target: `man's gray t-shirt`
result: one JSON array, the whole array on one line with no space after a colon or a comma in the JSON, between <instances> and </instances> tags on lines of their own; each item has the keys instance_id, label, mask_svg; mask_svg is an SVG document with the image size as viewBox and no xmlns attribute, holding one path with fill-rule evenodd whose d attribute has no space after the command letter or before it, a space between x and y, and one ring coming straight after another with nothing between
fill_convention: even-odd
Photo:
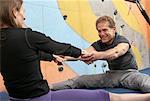
<instances>
[{"instance_id":1,"label":"man's gray t-shirt","mask_svg":"<svg viewBox=\"0 0 150 101\"><path fill-rule=\"evenodd\" d=\"M131 48L129 41L123 36L120 35L116 33L115 39L114 40L112 44L108 45L107 45L100 40L99 40L95 42L90 46L93 46L94 47L96 51L103 51L113 48L119 44L120 43L127 43L129 44L129 48L127 52L123 55L116 59L112 60L107 60L109 67L110 70L122 70L133 69L137 69L138 67L137 68L137 64L136 62L133 54Z\"/></svg>"}]
</instances>

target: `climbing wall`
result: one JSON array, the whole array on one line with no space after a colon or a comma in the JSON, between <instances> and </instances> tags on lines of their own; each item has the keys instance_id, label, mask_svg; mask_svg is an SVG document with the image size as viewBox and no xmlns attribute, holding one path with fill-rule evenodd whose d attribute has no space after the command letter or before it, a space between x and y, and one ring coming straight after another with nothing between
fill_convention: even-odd
<instances>
[{"instance_id":1,"label":"climbing wall","mask_svg":"<svg viewBox=\"0 0 150 101\"><path fill-rule=\"evenodd\" d=\"M122 35L129 39L130 42L139 67L139 69L145 68L150 66L150 31L150 27L140 12L136 5L136 4L122 0L24 0L24 4L26 11L26 21L27 25L33 29L44 33L52 38L57 41L68 43L70 43L73 45L82 49L89 47L91 43L97 40L98 38L97 32L95 28L95 23L96 19L100 16L107 15L113 17L116 23L118 32ZM93 74L102 73L109 69L106 61L97 61L90 65L88 65L80 61L70 62L64 62L62 67L64 67L62 71L59 70L59 66L53 62L46 61L41 61L41 67L44 78L48 80L49 84L65 80L73 77L78 75L89 74ZM150 15L150 0L140 0L141 4L145 7L147 13ZM5 87L4 87L2 78L0 75L0 91L5 91Z\"/></svg>"}]
</instances>

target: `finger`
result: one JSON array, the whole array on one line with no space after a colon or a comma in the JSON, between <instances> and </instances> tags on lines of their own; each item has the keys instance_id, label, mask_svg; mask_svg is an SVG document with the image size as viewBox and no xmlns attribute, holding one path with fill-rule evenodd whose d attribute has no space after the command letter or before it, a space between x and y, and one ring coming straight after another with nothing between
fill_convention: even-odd
<instances>
[{"instance_id":1,"label":"finger","mask_svg":"<svg viewBox=\"0 0 150 101\"><path fill-rule=\"evenodd\" d=\"M89 54L84 54L80 56L83 58L89 57L93 56L93 53L87 53Z\"/></svg>"},{"instance_id":2,"label":"finger","mask_svg":"<svg viewBox=\"0 0 150 101\"><path fill-rule=\"evenodd\" d=\"M91 61L84 61L84 63L89 64L87 65L94 63Z\"/></svg>"},{"instance_id":3,"label":"finger","mask_svg":"<svg viewBox=\"0 0 150 101\"><path fill-rule=\"evenodd\" d=\"M90 61L94 58L91 56L87 56L89 57L81 57L81 60L84 61Z\"/></svg>"}]
</instances>

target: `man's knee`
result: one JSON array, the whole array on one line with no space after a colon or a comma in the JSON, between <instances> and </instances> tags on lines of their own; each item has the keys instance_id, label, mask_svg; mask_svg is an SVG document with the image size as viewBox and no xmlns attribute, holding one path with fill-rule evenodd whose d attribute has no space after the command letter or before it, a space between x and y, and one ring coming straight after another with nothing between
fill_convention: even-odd
<instances>
[{"instance_id":1,"label":"man's knee","mask_svg":"<svg viewBox=\"0 0 150 101\"><path fill-rule=\"evenodd\" d=\"M143 81L140 86L142 87L140 87L143 92L147 92L150 93L150 77L148 77L144 80Z\"/></svg>"},{"instance_id":2,"label":"man's knee","mask_svg":"<svg viewBox=\"0 0 150 101\"><path fill-rule=\"evenodd\" d=\"M126 78L121 81L122 86L127 87L125 88L135 89L139 89L143 92L150 92L150 77L148 75L142 74L138 72L131 72L131 74L126 77L124 77Z\"/></svg>"}]
</instances>

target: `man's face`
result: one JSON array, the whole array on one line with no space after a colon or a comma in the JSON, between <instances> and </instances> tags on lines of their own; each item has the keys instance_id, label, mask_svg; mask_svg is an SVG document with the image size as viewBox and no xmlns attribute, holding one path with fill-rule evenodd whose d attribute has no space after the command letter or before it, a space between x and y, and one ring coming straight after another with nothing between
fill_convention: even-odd
<instances>
[{"instance_id":1,"label":"man's face","mask_svg":"<svg viewBox=\"0 0 150 101\"><path fill-rule=\"evenodd\" d=\"M102 42L106 44L110 44L114 41L113 40L115 37L116 28L111 28L109 27L109 23L107 22L100 22L102 23L98 23L97 26L97 30L99 34L98 34L101 39Z\"/></svg>"}]
</instances>

